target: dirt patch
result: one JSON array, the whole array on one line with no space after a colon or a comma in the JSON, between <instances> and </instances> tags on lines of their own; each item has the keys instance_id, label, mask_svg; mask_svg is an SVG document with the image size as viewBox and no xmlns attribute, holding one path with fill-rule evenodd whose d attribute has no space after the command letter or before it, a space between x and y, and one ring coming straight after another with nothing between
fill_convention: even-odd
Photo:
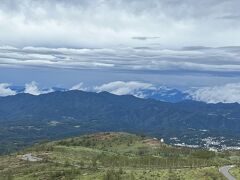
<instances>
[{"instance_id":1,"label":"dirt patch","mask_svg":"<svg viewBox=\"0 0 240 180\"><path fill-rule=\"evenodd\" d=\"M42 161L42 158L41 158L34 156L30 153L29 154L25 154L21 156L21 160L33 162Z\"/></svg>"},{"instance_id":2,"label":"dirt patch","mask_svg":"<svg viewBox=\"0 0 240 180\"><path fill-rule=\"evenodd\" d=\"M118 137L121 136L121 133L116 133L113 132L109 133L101 133L95 134L90 136L90 138L92 138L96 140L110 140Z\"/></svg>"},{"instance_id":3,"label":"dirt patch","mask_svg":"<svg viewBox=\"0 0 240 180\"><path fill-rule=\"evenodd\" d=\"M145 139L147 140L143 140L143 143L148 145L151 146L157 146L161 145L161 142L159 140L155 139Z\"/></svg>"}]
</instances>

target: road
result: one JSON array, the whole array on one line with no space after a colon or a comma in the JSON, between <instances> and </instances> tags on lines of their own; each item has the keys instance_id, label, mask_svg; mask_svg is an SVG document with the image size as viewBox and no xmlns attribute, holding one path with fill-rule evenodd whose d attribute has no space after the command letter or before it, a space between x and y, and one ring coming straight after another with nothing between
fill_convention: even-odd
<instances>
[{"instance_id":1,"label":"road","mask_svg":"<svg viewBox=\"0 0 240 180\"><path fill-rule=\"evenodd\" d=\"M228 180L238 180L236 178L232 176L229 172L230 169L234 167L234 165L230 165L228 166L224 166L220 168L219 167L219 172L223 174Z\"/></svg>"}]
</instances>

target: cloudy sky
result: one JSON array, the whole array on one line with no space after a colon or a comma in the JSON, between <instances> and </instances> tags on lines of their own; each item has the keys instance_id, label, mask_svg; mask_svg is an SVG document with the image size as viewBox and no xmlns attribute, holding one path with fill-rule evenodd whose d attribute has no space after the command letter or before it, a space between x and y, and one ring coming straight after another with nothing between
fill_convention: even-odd
<instances>
[{"instance_id":1,"label":"cloudy sky","mask_svg":"<svg viewBox=\"0 0 240 180\"><path fill-rule=\"evenodd\" d=\"M240 0L203 0L199 1L185 0L68 0L1 0L0 7L0 82L6 91L6 84L22 85L34 81L43 86L57 86L69 88L79 83L95 86L116 81L130 82L134 81L186 89L192 87L205 88L227 87L232 89L240 84Z\"/></svg>"}]
</instances>

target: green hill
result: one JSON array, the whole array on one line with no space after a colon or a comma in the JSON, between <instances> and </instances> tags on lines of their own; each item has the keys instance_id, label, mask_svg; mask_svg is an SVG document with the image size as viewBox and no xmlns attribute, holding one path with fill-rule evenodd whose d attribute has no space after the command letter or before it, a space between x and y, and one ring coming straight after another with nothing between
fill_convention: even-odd
<instances>
[{"instance_id":1,"label":"green hill","mask_svg":"<svg viewBox=\"0 0 240 180\"><path fill-rule=\"evenodd\" d=\"M137 179L197 179L225 179L218 173L218 167L227 164L231 164L231 153L217 153L199 149L183 148L170 146L163 143L159 140L155 138L146 137L142 135L135 135L121 132L117 133L102 133L86 135L82 136L58 141L41 143L18 153L0 157L0 179L32 180L33 179L87 179L91 180L94 179L106 180L119 179L129 180Z\"/></svg>"}]
</instances>

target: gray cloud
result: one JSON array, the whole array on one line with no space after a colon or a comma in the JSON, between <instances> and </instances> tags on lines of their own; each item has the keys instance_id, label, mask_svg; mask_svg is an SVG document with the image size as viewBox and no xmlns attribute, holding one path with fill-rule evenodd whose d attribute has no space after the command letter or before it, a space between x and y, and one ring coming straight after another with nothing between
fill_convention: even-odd
<instances>
[{"instance_id":1,"label":"gray cloud","mask_svg":"<svg viewBox=\"0 0 240 180\"><path fill-rule=\"evenodd\" d=\"M159 39L159 37L147 37L142 36L138 37L132 37L132 39L139 40L146 40Z\"/></svg>"},{"instance_id":2,"label":"gray cloud","mask_svg":"<svg viewBox=\"0 0 240 180\"><path fill-rule=\"evenodd\" d=\"M203 0L199 1L185 0L154 0L150 1L142 0L90 0L92 1L83 0L79 1L75 0L2 0L0 6L0 23L1 27L0 38L0 44L22 47L27 46L68 47L102 47L111 47L121 45L127 46L132 45L142 45L146 41L136 41L136 37L159 43L166 47L176 47L197 45L210 46L223 46L238 45L240 42L240 34L239 36L240 25L238 21L240 2L235 0Z\"/></svg>"},{"instance_id":3,"label":"gray cloud","mask_svg":"<svg viewBox=\"0 0 240 180\"><path fill-rule=\"evenodd\" d=\"M221 47L219 48L191 47L176 49L163 49L156 46L150 46L146 48L133 48L129 47L111 48L76 49L64 48L48 48L34 47L16 48L7 46L0 48L0 66L16 67L46 67L59 68L82 69L93 69L116 70L139 71L177 71L205 73L240 73L240 47Z\"/></svg>"},{"instance_id":4,"label":"gray cloud","mask_svg":"<svg viewBox=\"0 0 240 180\"><path fill-rule=\"evenodd\" d=\"M147 80L188 86L193 83L202 85L218 82L235 82L240 73L240 32L239 14L240 1L234 0L203 0L199 1L181 0L91 0L2 0L0 4L0 62L1 74L0 78L4 83L7 76L11 81L6 82L16 82L23 78L22 82L35 80L28 76L35 72L42 83L49 80L41 72L42 68L50 74L56 71L61 74L59 69L72 75L68 75L68 81L76 79L76 70L83 70L78 72L85 81L90 79L95 82L101 81L105 83L108 78L112 80ZM12 72L9 68L16 68L15 72L10 74L6 73L2 76L4 70ZM50 77L59 79L61 83L66 76ZM95 75L105 73L104 77ZM23 67L28 70L24 71L18 67ZM87 72L90 77L83 77ZM22 76L12 74L19 72ZM124 72L124 75L114 72ZM178 74L186 73L184 77ZM94 70L92 74L87 70Z\"/></svg>"}]
</instances>

